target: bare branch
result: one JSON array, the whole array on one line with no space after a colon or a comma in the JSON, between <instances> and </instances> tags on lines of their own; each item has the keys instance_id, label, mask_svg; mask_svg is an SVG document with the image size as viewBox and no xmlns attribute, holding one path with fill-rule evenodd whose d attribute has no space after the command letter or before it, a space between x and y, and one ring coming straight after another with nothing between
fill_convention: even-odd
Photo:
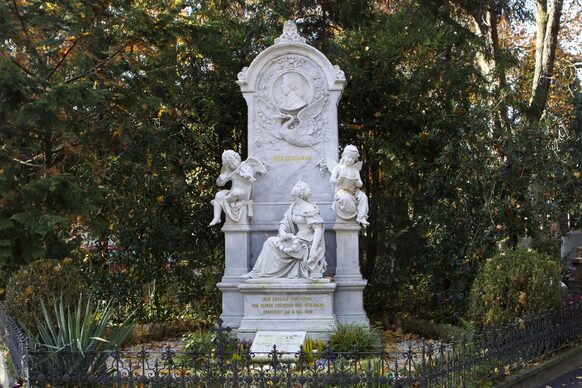
<instances>
[{"instance_id":1,"label":"bare branch","mask_svg":"<svg viewBox=\"0 0 582 388\"><path fill-rule=\"evenodd\" d=\"M25 161L20 159L13 155L9 155L10 159L20 164L30 167L40 168L44 165L40 164L33 164L32 162L42 158L42 155L37 155L28 160ZM7 152L7 148L5 144L1 149L5 152Z\"/></svg>"},{"instance_id":2,"label":"bare branch","mask_svg":"<svg viewBox=\"0 0 582 388\"><path fill-rule=\"evenodd\" d=\"M59 61L46 77L49 81L52 76L59 68L63 63L71 52L82 39L86 31L95 21L98 15L98 11L97 13L95 13L92 19L89 23L86 28L83 29L81 35L75 38L74 42L71 45L63 55Z\"/></svg>"},{"instance_id":3,"label":"bare branch","mask_svg":"<svg viewBox=\"0 0 582 388\"><path fill-rule=\"evenodd\" d=\"M16 162L23 165L30 167L38 168L42 168L44 166L41 164L34 164L29 161L23 161L13 157L11 159Z\"/></svg>"},{"instance_id":4,"label":"bare branch","mask_svg":"<svg viewBox=\"0 0 582 388\"><path fill-rule=\"evenodd\" d=\"M17 61L14 57L10 56L11 61L21 69L27 74L33 77L36 77L36 75L34 74L23 65Z\"/></svg>"},{"instance_id":5,"label":"bare branch","mask_svg":"<svg viewBox=\"0 0 582 388\"><path fill-rule=\"evenodd\" d=\"M26 38L26 44L28 47L34 54L42 69L47 69L43 62L42 58L32 43L29 31L19 10L17 2L14 0L12 2L14 6L15 12L19 20Z\"/></svg>"},{"instance_id":6,"label":"bare branch","mask_svg":"<svg viewBox=\"0 0 582 388\"><path fill-rule=\"evenodd\" d=\"M113 53L108 57L102 60L90 69L74 77L69 79L64 82L65 84L70 83L85 77L93 73L101 68L113 59L119 54L127 47L136 43L142 39L135 39L129 42L128 42L122 46Z\"/></svg>"},{"instance_id":7,"label":"bare branch","mask_svg":"<svg viewBox=\"0 0 582 388\"><path fill-rule=\"evenodd\" d=\"M76 38L75 40L63 55L59 61L55 66L49 73L46 77L49 81L52 76L55 73L65 60L69 54L75 47L79 41L80 39L81 38Z\"/></svg>"}]
</instances>

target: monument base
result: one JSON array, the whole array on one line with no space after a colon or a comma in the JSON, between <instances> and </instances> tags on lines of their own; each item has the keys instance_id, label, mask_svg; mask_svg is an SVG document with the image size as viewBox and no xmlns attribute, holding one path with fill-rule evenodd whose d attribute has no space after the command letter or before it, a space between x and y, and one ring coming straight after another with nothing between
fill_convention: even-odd
<instances>
[{"instance_id":1,"label":"monument base","mask_svg":"<svg viewBox=\"0 0 582 388\"><path fill-rule=\"evenodd\" d=\"M311 280L307 279L278 279L250 279L239 285L238 287L244 299L244 314L237 332L237 336L242 339L253 340L257 331L285 331L290 332L305 331L310 338L317 339L327 339L336 322L334 306L334 293L337 285L328 279Z\"/></svg>"},{"instance_id":2,"label":"monument base","mask_svg":"<svg viewBox=\"0 0 582 388\"><path fill-rule=\"evenodd\" d=\"M338 322L344 324L352 324L369 326L369 320L364 309L363 296L364 289L367 284L366 280L361 279L359 280L337 280L337 288L335 294L335 307L336 317Z\"/></svg>"},{"instance_id":3,"label":"monument base","mask_svg":"<svg viewBox=\"0 0 582 388\"><path fill-rule=\"evenodd\" d=\"M240 325L241 320L243 316L243 297L238 288L240 283L228 282L222 282L217 284L217 288L222 292L222 313L220 316L224 327L229 327L236 330Z\"/></svg>"}]
</instances>

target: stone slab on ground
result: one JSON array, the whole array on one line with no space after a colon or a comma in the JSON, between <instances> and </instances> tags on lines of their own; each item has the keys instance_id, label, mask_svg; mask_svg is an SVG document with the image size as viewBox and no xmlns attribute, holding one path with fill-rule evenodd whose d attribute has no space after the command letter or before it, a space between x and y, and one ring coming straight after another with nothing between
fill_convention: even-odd
<instances>
[{"instance_id":1,"label":"stone slab on ground","mask_svg":"<svg viewBox=\"0 0 582 388\"><path fill-rule=\"evenodd\" d=\"M300 352L300 348L306 340L306 332L284 332L258 331L256 334L251 347L250 352L255 355L255 360L267 360L271 359L269 353L273 351L274 346L276 346L277 352L282 352L282 360L295 359Z\"/></svg>"},{"instance_id":2,"label":"stone slab on ground","mask_svg":"<svg viewBox=\"0 0 582 388\"><path fill-rule=\"evenodd\" d=\"M253 353L268 353L272 351L274 346L276 346L277 350L284 353L298 353L306 338L306 331L298 332L283 332L257 331L250 350Z\"/></svg>"}]
</instances>

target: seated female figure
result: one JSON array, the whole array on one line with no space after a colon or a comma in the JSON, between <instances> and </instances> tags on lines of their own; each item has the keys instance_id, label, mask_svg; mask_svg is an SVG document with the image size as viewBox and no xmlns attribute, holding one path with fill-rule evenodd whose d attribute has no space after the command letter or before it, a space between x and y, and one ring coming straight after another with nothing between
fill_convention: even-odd
<instances>
[{"instance_id":1,"label":"seated female figure","mask_svg":"<svg viewBox=\"0 0 582 388\"><path fill-rule=\"evenodd\" d=\"M294 198L294 202L289 207L279 225L278 236L268 238L265 242L253 269L242 277L246 279L253 278L309 278L313 279L322 278L327 266L325 258L324 227L324 221L320 215L318 207L314 203L310 202L311 190L305 182L299 181L293 188L291 194Z\"/></svg>"}]
</instances>

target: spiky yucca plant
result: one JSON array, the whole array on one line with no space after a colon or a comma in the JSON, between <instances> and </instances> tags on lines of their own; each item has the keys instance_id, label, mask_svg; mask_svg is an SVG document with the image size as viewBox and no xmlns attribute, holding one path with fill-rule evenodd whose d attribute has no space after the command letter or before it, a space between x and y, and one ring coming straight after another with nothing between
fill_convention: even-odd
<instances>
[{"instance_id":1,"label":"spiky yucca plant","mask_svg":"<svg viewBox=\"0 0 582 388\"><path fill-rule=\"evenodd\" d=\"M33 335L31 330L28 329L33 366L37 371L42 370L61 373L94 374L103 373L106 368L106 361L112 351L124 341L133 329L133 324L129 324L129 318L122 326L114 327L109 325L113 311L111 303L102 304L93 302L91 298L80 297L76 307L73 311L63 303L62 298L54 302L52 313L42 300L41 305L44 322L36 318L38 335Z\"/></svg>"}]
</instances>

